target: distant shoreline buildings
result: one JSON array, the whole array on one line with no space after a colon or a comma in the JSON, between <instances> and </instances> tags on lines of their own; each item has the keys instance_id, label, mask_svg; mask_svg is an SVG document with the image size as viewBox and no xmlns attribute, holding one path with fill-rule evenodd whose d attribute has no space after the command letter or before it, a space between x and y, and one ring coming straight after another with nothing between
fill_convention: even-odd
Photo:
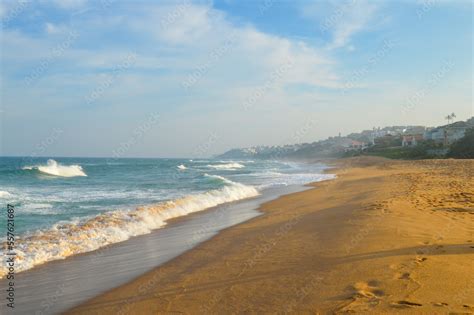
<instances>
[{"instance_id":1,"label":"distant shoreline buildings","mask_svg":"<svg viewBox=\"0 0 474 315\"><path fill-rule=\"evenodd\" d=\"M373 148L409 148L416 147L423 144L430 146L429 152L433 155L439 156L445 154L449 146L465 136L467 130L474 127L474 116L466 121L459 121L436 127L414 126L394 126L365 130L359 133L352 133L346 136L340 135L311 143L304 143L279 146L256 146L248 148L238 149L233 149L219 156L219 158L256 158L269 159L292 158L314 158L335 157L352 152L364 151Z\"/></svg>"}]
</instances>

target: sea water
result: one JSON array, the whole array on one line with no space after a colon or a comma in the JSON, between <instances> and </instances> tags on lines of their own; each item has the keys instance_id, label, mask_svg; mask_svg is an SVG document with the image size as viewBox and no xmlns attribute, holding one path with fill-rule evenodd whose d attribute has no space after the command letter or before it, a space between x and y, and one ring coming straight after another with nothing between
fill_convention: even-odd
<instances>
[{"instance_id":1,"label":"sea water","mask_svg":"<svg viewBox=\"0 0 474 315\"><path fill-rule=\"evenodd\" d=\"M95 250L107 245L124 241L132 237L149 233L166 225L167 220L227 203L258 196L273 187L304 184L331 178L330 174L323 174L325 166L321 164L307 164L291 162L252 160L235 161L210 159L117 159L94 158L38 158L0 157L0 206L5 209L7 204L13 205L15 210L16 256L16 273L32 268L36 265L70 256ZM6 216L1 216L0 235L6 235ZM7 269L3 266L0 270L0 277L4 277Z\"/></svg>"}]
</instances>

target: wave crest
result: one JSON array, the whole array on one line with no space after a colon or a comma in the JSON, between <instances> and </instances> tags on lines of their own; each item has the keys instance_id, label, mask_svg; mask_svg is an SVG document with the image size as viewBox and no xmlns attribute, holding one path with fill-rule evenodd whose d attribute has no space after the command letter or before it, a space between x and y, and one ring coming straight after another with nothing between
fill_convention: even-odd
<instances>
[{"instance_id":1,"label":"wave crest","mask_svg":"<svg viewBox=\"0 0 474 315\"><path fill-rule=\"evenodd\" d=\"M240 169L245 167L245 165L238 163L226 163L228 164L223 164L207 165L207 167L213 168L219 170L233 170Z\"/></svg>"},{"instance_id":2,"label":"wave crest","mask_svg":"<svg viewBox=\"0 0 474 315\"><path fill-rule=\"evenodd\" d=\"M27 170L31 170L35 169L43 173L50 175L61 177L70 177L83 176L87 176L80 165L62 165L58 163L53 159L49 159L46 165L28 166L23 167L22 169Z\"/></svg>"},{"instance_id":3,"label":"wave crest","mask_svg":"<svg viewBox=\"0 0 474 315\"><path fill-rule=\"evenodd\" d=\"M31 236L17 240L17 271L20 272L49 261L63 259L69 256L95 250L106 245L127 240L131 237L146 234L165 225L167 220L177 217L204 210L225 203L257 196L259 192L256 188L231 181L226 179L227 186L218 189L185 197L175 200L149 206L143 206L131 211L120 210L108 212L82 222L72 222L57 224L48 230L39 231ZM4 277L8 271L3 265L0 270L0 278ZM4 249L0 249L0 254L3 255Z\"/></svg>"},{"instance_id":4,"label":"wave crest","mask_svg":"<svg viewBox=\"0 0 474 315\"><path fill-rule=\"evenodd\" d=\"M206 173L206 174L203 175L206 177L207 177L211 178L216 179L223 182L227 184L235 184L234 182L222 176L216 175L210 175Z\"/></svg>"}]
</instances>

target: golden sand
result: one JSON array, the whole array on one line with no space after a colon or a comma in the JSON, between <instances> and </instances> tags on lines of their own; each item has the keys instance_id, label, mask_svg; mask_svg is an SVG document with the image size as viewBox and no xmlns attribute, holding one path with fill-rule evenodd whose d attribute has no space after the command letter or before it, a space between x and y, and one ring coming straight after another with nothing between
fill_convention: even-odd
<instances>
[{"instance_id":1,"label":"golden sand","mask_svg":"<svg viewBox=\"0 0 474 315\"><path fill-rule=\"evenodd\" d=\"M364 314L405 313L427 314L474 313L474 160L444 160L404 162L365 158L337 161L338 179L314 184L315 189L285 196L261 206L264 215L221 232L217 236L162 266L125 285L105 293L70 311L69 314L148 314L171 313L201 314L262 313L360 313Z\"/></svg>"}]
</instances>

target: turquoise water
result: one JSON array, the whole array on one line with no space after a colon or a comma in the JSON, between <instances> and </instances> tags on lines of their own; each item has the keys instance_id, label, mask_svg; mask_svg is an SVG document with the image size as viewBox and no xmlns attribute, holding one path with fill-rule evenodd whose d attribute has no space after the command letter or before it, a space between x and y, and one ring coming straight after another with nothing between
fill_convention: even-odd
<instances>
[{"instance_id":1,"label":"turquoise water","mask_svg":"<svg viewBox=\"0 0 474 315\"><path fill-rule=\"evenodd\" d=\"M18 238L19 271L25 270L42 263L93 250L109 244L123 241L131 237L148 233L154 229L165 226L167 220L222 204L256 196L275 186L298 185L330 178L332 176L322 174L325 165L269 161L242 161L167 159L44 158L19 158L1 157L0 162L0 203L4 209L7 203L14 204L16 212L15 227ZM5 217L2 216L0 230L3 235L6 229Z\"/></svg>"}]
</instances>

